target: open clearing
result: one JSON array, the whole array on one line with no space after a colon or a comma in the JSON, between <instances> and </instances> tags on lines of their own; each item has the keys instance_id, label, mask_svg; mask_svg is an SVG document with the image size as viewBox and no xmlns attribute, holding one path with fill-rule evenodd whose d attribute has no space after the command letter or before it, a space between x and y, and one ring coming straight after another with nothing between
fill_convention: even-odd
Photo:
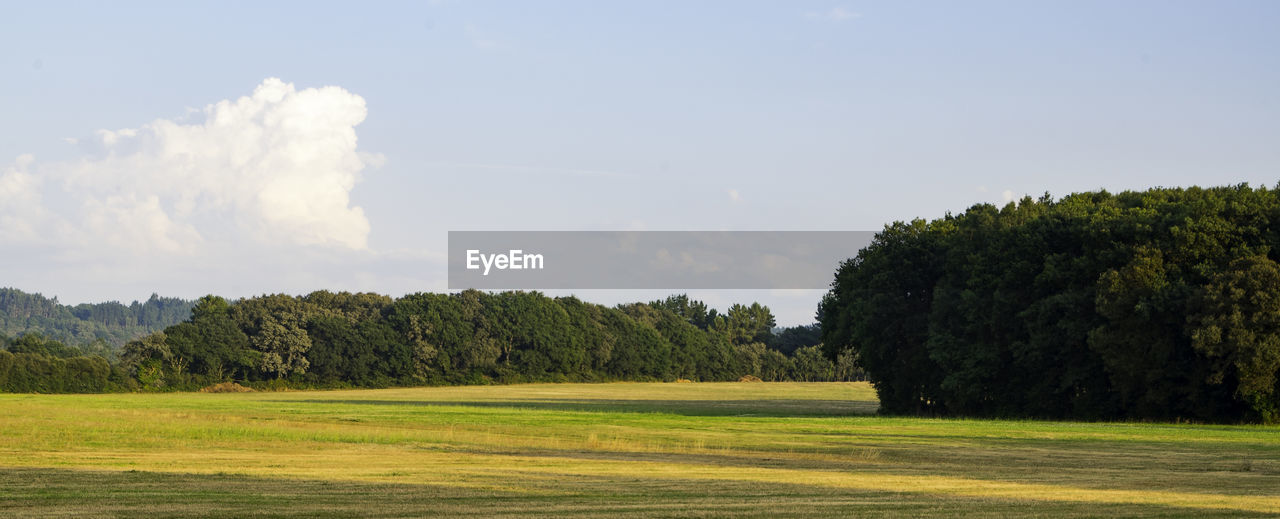
<instances>
[{"instance_id":1,"label":"open clearing","mask_svg":"<svg viewBox=\"0 0 1280 519\"><path fill-rule=\"evenodd\" d=\"M663 384L616 383L221 394L0 395L0 516L371 516L776 517L816 515L903 516L1205 516L1280 515L1280 427L876 418L874 392L864 383L757 383Z\"/></svg>"}]
</instances>

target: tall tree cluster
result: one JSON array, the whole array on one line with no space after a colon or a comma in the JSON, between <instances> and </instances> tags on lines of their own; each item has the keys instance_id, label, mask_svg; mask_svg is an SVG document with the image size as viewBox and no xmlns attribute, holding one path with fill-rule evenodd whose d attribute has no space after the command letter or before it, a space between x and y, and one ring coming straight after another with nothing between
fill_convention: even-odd
<instances>
[{"instance_id":1,"label":"tall tree cluster","mask_svg":"<svg viewBox=\"0 0 1280 519\"><path fill-rule=\"evenodd\" d=\"M1239 186L1207 189L1153 189L1141 192L1073 194L1059 200L1027 198L1000 208L985 204L933 221L916 220L888 225L858 256L843 263L819 309L822 343L829 358L854 353L877 389L883 412L894 413L1106 419L1121 418L1275 422L1280 420L1280 256L1280 197L1276 190Z\"/></svg>"}]
</instances>

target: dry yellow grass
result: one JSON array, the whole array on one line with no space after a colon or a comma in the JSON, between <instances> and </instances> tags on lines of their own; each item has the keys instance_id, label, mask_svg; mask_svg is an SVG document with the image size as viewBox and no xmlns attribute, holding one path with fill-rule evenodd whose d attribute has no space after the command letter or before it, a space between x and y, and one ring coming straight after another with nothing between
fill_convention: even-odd
<instances>
[{"instance_id":1,"label":"dry yellow grass","mask_svg":"<svg viewBox=\"0 0 1280 519\"><path fill-rule=\"evenodd\" d=\"M254 392L252 388L246 387L234 382L224 382L216 384L210 385L200 389L199 392L206 393L233 393Z\"/></svg>"}]
</instances>

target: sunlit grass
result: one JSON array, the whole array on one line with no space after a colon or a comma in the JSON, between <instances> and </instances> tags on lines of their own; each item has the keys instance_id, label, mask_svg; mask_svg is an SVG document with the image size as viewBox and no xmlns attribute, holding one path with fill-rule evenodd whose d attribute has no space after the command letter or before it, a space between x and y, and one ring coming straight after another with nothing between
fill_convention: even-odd
<instances>
[{"instance_id":1,"label":"sunlit grass","mask_svg":"<svg viewBox=\"0 0 1280 519\"><path fill-rule=\"evenodd\" d=\"M1131 515L1280 514L1280 430L1275 427L876 418L874 392L862 383L654 384L567 384L231 394L0 395L0 513L73 514L91 502L105 515L159 514L310 515L420 515L427 514L635 516L860 514L961 515ZM174 483L170 489L152 488L156 474ZM33 491L32 477L47 483ZM276 503L267 510L249 502ZM240 497L236 487L258 497ZM329 494L340 487L344 499ZM425 492L439 499L418 499Z\"/></svg>"}]
</instances>

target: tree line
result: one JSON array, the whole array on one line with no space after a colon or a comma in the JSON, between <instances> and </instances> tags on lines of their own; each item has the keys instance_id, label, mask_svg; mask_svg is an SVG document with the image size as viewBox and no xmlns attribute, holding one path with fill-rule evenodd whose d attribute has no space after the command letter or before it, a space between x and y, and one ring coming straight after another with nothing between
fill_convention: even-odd
<instances>
[{"instance_id":1,"label":"tree line","mask_svg":"<svg viewBox=\"0 0 1280 519\"><path fill-rule=\"evenodd\" d=\"M91 353L77 347L68 346L57 340L46 337L38 332L30 332L12 340L0 333L0 392L47 393L91 393L123 390L135 386L126 370L119 364L110 362L100 350Z\"/></svg>"},{"instance_id":2,"label":"tree line","mask_svg":"<svg viewBox=\"0 0 1280 519\"><path fill-rule=\"evenodd\" d=\"M933 221L918 220L888 224L862 252L841 265L819 309L822 341L828 357L856 354L887 413L1097 419L1183 419L1220 422L1280 420L1280 226L1280 197L1275 189L1240 187L1160 189L1112 194L1104 191L1017 201L998 208L986 203Z\"/></svg>"},{"instance_id":3,"label":"tree line","mask_svg":"<svg viewBox=\"0 0 1280 519\"><path fill-rule=\"evenodd\" d=\"M768 381L796 380L803 381L855 380L862 376L851 355L829 359L820 351L816 326L777 328L769 308L758 304L734 305L722 314L683 294L652 302L606 307L570 297L552 298L536 292L490 293L470 290L452 294L418 293L395 299L378 294L319 291L300 297L278 294L231 301L210 295L196 301L185 321L126 343L115 363L32 333L8 341L0 360L0 391L34 391L191 390L226 381L267 388L347 387L627 380L646 381L731 381L749 375ZM93 381L73 386L71 379ZM83 373L90 361L93 374Z\"/></svg>"},{"instance_id":4,"label":"tree line","mask_svg":"<svg viewBox=\"0 0 1280 519\"><path fill-rule=\"evenodd\" d=\"M154 332L182 321L188 317L195 302L176 298L164 298L154 294L145 302L134 301L128 305L117 302L110 302L70 306L59 303L56 297L48 298L38 293L33 294L12 288L0 288L0 334L13 335L36 332L64 343L90 348L104 355L109 355L128 341L148 333Z\"/></svg>"}]
</instances>

